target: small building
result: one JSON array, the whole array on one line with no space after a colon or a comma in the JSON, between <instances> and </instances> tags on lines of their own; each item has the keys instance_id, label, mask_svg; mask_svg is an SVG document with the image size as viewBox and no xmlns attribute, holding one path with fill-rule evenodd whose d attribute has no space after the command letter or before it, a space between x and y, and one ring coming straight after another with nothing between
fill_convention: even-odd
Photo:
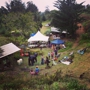
<instances>
[{"instance_id":1,"label":"small building","mask_svg":"<svg viewBox=\"0 0 90 90\"><path fill-rule=\"evenodd\" d=\"M10 59L11 58L7 59L8 56L12 55L12 54L17 52L20 51L20 48L19 48L15 45L13 43L9 43L9 44L4 45L0 47L0 70L7 66L9 67L10 65ZM12 59L12 61L13 61L13 60Z\"/></svg>"}]
</instances>

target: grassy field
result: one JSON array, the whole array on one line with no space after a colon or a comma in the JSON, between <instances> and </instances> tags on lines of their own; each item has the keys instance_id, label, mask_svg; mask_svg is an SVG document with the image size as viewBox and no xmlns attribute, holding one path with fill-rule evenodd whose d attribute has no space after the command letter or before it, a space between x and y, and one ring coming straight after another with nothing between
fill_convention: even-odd
<instances>
[{"instance_id":1,"label":"grassy field","mask_svg":"<svg viewBox=\"0 0 90 90\"><path fill-rule=\"evenodd\" d=\"M51 67L48 69L44 68L46 67L46 64L42 65L40 63L41 59L41 55L40 55L36 58L38 59L37 63L34 64L34 66L29 66L28 63L28 57L23 57L23 62L20 66L19 64L17 67L16 66L13 72L7 72L9 71L4 72L5 75L9 75L8 74L13 76L18 79L19 78L23 79L23 81L26 81L31 80L29 79L34 77L31 77L29 72L21 70L22 68L26 68L31 69L31 68L36 69L34 68L38 65L40 69L40 71L39 75L44 75L45 77L46 73L48 75L52 75L52 74L57 72L57 70L60 70L62 72L61 75L64 76L68 75L69 76L73 77L78 80L79 80L81 84L85 84L89 89L90 87L90 48L88 48L86 52L82 55L78 54L77 51L78 50L79 50L87 46L87 43L79 44L78 45L78 46L73 47L74 43L74 41L72 45L72 46L68 48L68 46L65 47L67 47L66 50L62 49L64 50L60 50L57 52L61 54L57 61L55 62L57 62L57 65L53 66L52 67L52 62L51 60L50 65ZM72 50L74 52L74 56L73 61L70 65L66 65L59 62L58 61L59 60L60 60L65 56L69 56L69 54ZM43 47L42 52L45 58L48 54L48 52L51 52L51 49L49 48L44 48ZM44 33L49 29L51 28L49 27L45 27L45 23L46 24L49 22L44 22L43 25L42 29L41 27L41 32ZM40 49L38 48L34 48L36 49L31 49L29 50L36 51L40 51ZM83 73L83 76L81 80L80 77L82 75ZM48 90L50 89L46 89L44 90ZM62 82L61 86L63 84ZM26 89L24 90L29 90L27 89ZM39 89L37 90L42 90L40 89ZM72 90L77 90L75 89L74 89ZM59 90L58 88L57 90Z\"/></svg>"},{"instance_id":2,"label":"grassy field","mask_svg":"<svg viewBox=\"0 0 90 90\"><path fill-rule=\"evenodd\" d=\"M59 63L56 61L58 64L56 66L52 66L52 60L50 64L51 66L51 68L49 69L45 69L46 65L40 65L41 56L38 56L38 61L35 65L35 66L32 67L31 66L28 68L35 68L35 67L37 64L41 70L40 73L41 75L45 75L47 73L48 75L52 75L50 74L57 72L55 71L60 70L62 71L62 75L64 75L64 76L68 74L70 74L74 77L78 79L80 78L80 74L81 76L84 72L83 80L80 81L84 84L88 84L87 85L90 89L90 83L88 82L90 79L90 62L89 64L90 60L90 49L89 47L85 54L81 55L77 53L77 50L79 50L87 46L86 42L85 44L79 45L75 47L71 46L73 47L71 47L67 50L61 50L64 52L59 51L59 53L62 55L57 59L60 60L65 56L69 56L69 53L72 51L74 51L74 56L73 63L72 63L69 65L65 65L61 63ZM44 57L45 57L47 56L49 51L51 51L51 49L49 48L43 48L42 51L44 53ZM49 27L45 27L45 24L48 22L44 22L43 25L44 25L41 30L42 33L46 33L44 32L48 30L47 29L51 28ZM27 66L26 64L27 60L25 60L25 65ZM40 49L36 49L34 50L38 50ZM74 42L73 43L74 45Z\"/></svg>"},{"instance_id":3,"label":"grassy field","mask_svg":"<svg viewBox=\"0 0 90 90\"><path fill-rule=\"evenodd\" d=\"M57 60L56 63L57 61L57 65L53 66L52 65L52 60L50 63L51 68L47 69L45 68L46 66L46 64L42 65L40 64L41 58L40 60L41 56L39 54L38 58L38 62L33 65L35 66L29 66L28 63L28 58L26 57L23 58L23 63L19 66L19 70L21 68L28 67L29 69L33 68L34 70L37 65L38 65L40 69L40 73L38 74L42 75L46 75L44 74L51 75L54 73L56 73L57 70L61 70L62 72L62 76L71 75L71 77L73 77L79 80L82 84L86 84L89 89L90 87L90 81L89 83L90 79L90 62L89 64L90 60L90 48L82 55L78 54L77 51L78 50L82 48L84 48L85 45L80 45L76 47L74 48L76 49L72 48L74 49L70 48L69 50L62 52L59 51L59 53L62 55L57 59L60 60L65 56L69 56L69 54L73 49L74 53L74 56L73 63L69 64L71 65L66 65L58 62ZM49 51L51 51L51 49L49 48L43 48L42 51L44 55L45 58L47 56ZM30 76L30 75L27 71L26 74L24 73L22 74L25 74L24 78L27 76L27 78L25 80L31 77ZM80 75L82 75L84 73L83 79L82 80L80 79ZM33 51L38 51L41 49L33 49ZM19 72L23 73L21 71Z\"/></svg>"}]
</instances>

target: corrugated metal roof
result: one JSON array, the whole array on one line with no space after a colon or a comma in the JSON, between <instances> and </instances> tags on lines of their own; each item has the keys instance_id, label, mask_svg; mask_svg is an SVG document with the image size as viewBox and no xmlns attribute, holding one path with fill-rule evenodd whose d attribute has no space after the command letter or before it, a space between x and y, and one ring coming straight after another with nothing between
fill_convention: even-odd
<instances>
[{"instance_id":1,"label":"corrugated metal roof","mask_svg":"<svg viewBox=\"0 0 90 90\"><path fill-rule=\"evenodd\" d=\"M2 58L9 55L14 53L20 50L20 48L19 48L15 45L13 43L9 43L9 44L4 45L0 47L0 48L2 51L2 53L0 53L0 58Z\"/></svg>"}]
</instances>

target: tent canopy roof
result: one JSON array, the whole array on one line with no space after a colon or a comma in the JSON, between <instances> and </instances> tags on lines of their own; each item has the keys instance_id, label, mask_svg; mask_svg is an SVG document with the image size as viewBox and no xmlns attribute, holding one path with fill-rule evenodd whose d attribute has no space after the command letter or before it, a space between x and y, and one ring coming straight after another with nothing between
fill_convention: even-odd
<instances>
[{"instance_id":1,"label":"tent canopy roof","mask_svg":"<svg viewBox=\"0 0 90 90\"><path fill-rule=\"evenodd\" d=\"M29 38L28 41L28 42L33 41L48 41L49 37L44 35L39 31L34 35L34 36Z\"/></svg>"},{"instance_id":2,"label":"tent canopy roof","mask_svg":"<svg viewBox=\"0 0 90 90\"><path fill-rule=\"evenodd\" d=\"M0 47L0 48L2 51L1 55L0 53L0 58L2 58L9 55L14 53L20 50L20 48L19 48L15 45L13 43L9 43L9 44L4 45Z\"/></svg>"}]
</instances>

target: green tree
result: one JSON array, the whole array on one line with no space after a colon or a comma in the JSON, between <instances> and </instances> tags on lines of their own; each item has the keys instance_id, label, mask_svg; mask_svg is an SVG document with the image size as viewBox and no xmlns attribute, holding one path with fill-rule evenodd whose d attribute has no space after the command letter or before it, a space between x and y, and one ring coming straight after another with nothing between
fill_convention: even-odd
<instances>
[{"instance_id":1,"label":"green tree","mask_svg":"<svg viewBox=\"0 0 90 90\"><path fill-rule=\"evenodd\" d=\"M33 14L29 12L29 13L19 15L19 17L15 20L14 24L15 23L16 28L20 31L21 35L22 35L26 38L27 37L29 37L30 33L38 31L37 30L37 24L34 20Z\"/></svg>"},{"instance_id":2,"label":"green tree","mask_svg":"<svg viewBox=\"0 0 90 90\"><path fill-rule=\"evenodd\" d=\"M29 12L35 13L38 12L38 9L36 5L32 3L34 2L31 1L27 2L27 4L26 11Z\"/></svg>"},{"instance_id":3,"label":"green tree","mask_svg":"<svg viewBox=\"0 0 90 90\"><path fill-rule=\"evenodd\" d=\"M0 15L3 14L8 14L8 11L5 7L1 6L0 11Z\"/></svg>"},{"instance_id":4,"label":"green tree","mask_svg":"<svg viewBox=\"0 0 90 90\"><path fill-rule=\"evenodd\" d=\"M86 5L85 11L87 11L85 12L90 14L90 5L88 5L90 4Z\"/></svg>"},{"instance_id":5,"label":"green tree","mask_svg":"<svg viewBox=\"0 0 90 90\"><path fill-rule=\"evenodd\" d=\"M46 21L46 18L44 13L41 14L42 20L42 21Z\"/></svg>"},{"instance_id":6,"label":"green tree","mask_svg":"<svg viewBox=\"0 0 90 90\"><path fill-rule=\"evenodd\" d=\"M36 26L38 31L42 26L41 17L40 16L40 12L38 12L38 9L36 5L31 1L30 1L28 2L27 3L26 12L32 12L33 13L34 19L33 19L36 23L37 25Z\"/></svg>"},{"instance_id":7,"label":"green tree","mask_svg":"<svg viewBox=\"0 0 90 90\"><path fill-rule=\"evenodd\" d=\"M3 20L5 15L9 14L8 13L7 9L5 7L1 6L0 11L0 32L2 35L5 31Z\"/></svg>"},{"instance_id":8,"label":"green tree","mask_svg":"<svg viewBox=\"0 0 90 90\"><path fill-rule=\"evenodd\" d=\"M81 22L82 18L80 16L83 10L83 5L82 7L83 2L79 4L76 3L76 0L57 0L54 5L57 9L58 7L58 11L55 11L55 13L53 13L53 18L51 24L58 28L60 28L60 30L65 30L74 38L75 38L75 34L77 27L78 29L77 24L79 22Z\"/></svg>"},{"instance_id":9,"label":"green tree","mask_svg":"<svg viewBox=\"0 0 90 90\"><path fill-rule=\"evenodd\" d=\"M10 3L7 3L6 1L6 9L5 7L1 7L0 10L0 34L3 33L1 34L10 36L12 30L13 31L19 31L20 34L25 37L29 37L30 33L35 32L41 28L42 26L41 18L40 14L42 13L38 12L38 9L36 5L31 2L27 2L27 8L25 5L22 1L23 0L11 0Z\"/></svg>"},{"instance_id":10,"label":"green tree","mask_svg":"<svg viewBox=\"0 0 90 90\"><path fill-rule=\"evenodd\" d=\"M50 20L51 19L50 15L50 11L48 6L46 6L46 9L44 13L46 20Z\"/></svg>"},{"instance_id":11,"label":"green tree","mask_svg":"<svg viewBox=\"0 0 90 90\"><path fill-rule=\"evenodd\" d=\"M8 15L4 15L3 19L3 23L2 24L5 30L4 34L7 34L9 37L12 31L13 31L17 32L26 38L27 37L29 37L30 33L35 32L38 30L37 24L34 20L33 14L29 12L30 13L21 14L23 13L9 13Z\"/></svg>"},{"instance_id":12,"label":"green tree","mask_svg":"<svg viewBox=\"0 0 90 90\"><path fill-rule=\"evenodd\" d=\"M11 0L11 2L9 3L6 2L6 7L9 12L25 12L25 4L21 1L23 0Z\"/></svg>"}]
</instances>

